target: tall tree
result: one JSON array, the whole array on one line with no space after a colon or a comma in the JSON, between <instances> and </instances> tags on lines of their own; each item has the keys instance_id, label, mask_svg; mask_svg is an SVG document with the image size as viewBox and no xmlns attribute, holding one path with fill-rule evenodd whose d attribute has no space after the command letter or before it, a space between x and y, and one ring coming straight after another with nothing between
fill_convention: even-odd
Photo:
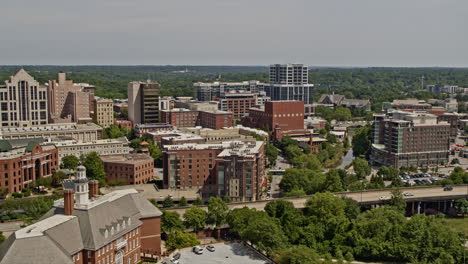
<instances>
[{"instance_id":1,"label":"tall tree","mask_svg":"<svg viewBox=\"0 0 468 264\"><path fill-rule=\"evenodd\" d=\"M86 166L87 172L87 177L91 179L102 180L104 180L105 176L105 172L103 164L97 152L92 152L86 155L83 164L85 168Z\"/></svg>"},{"instance_id":2,"label":"tall tree","mask_svg":"<svg viewBox=\"0 0 468 264\"><path fill-rule=\"evenodd\" d=\"M61 167L65 169L74 170L77 168L80 162L79 158L73 155L66 155L68 156L64 156L61 161Z\"/></svg>"},{"instance_id":3,"label":"tall tree","mask_svg":"<svg viewBox=\"0 0 468 264\"><path fill-rule=\"evenodd\" d=\"M362 156L366 156L370 153L371 143L370 136L371 130L370 126L365 126L367 127L362 127L356 130L355 134L352 138L352 143L353 155L356 157Z\"/></svg>"},{"instance_id":4,"label":"tall tree","mask_svg":"<svg viewBox=\"0 0 468 264\"><path fill-rule=\"evenodd\" d=\"M196 231L197 231L205 227L206 222L207 218L207 212L202 209L198 207L194 206L186 210L183 217L184 217L184 222L187 228L192 228Z\"/></svg>"},{"instance_id":5,"label":"tall tree","mask_svg":"<svg viewBox=\"0 0 468 264\"><path fill-rule=\"evenodd\" d=\"M400 211L403 212L406 210L406 205L407 207L406 201L404 198L402 191L398 188L391 191L391 193L392 195L390 200L389 201L389 205L392 206L393 206Z\"/></svg>"},{"instance_id":6,"label":"tall tree","mask_svg":"<svg viewBox=\"0 0 468 264\"><path fill-rule=\"evenodd\" d=\"M352 162L353 168L355 173L358 178L362 179L369 175L371 172L371 170L367 161L367 160L361 158L357 158Z\"/></svg>"},{"instance_id":7,"label":"tall tree","mask_svg":"<svg viewBox=\"0 0 468 264\"><path fill-rule=\"evenodd\" d=\"M229 209L227 205L222 199L214 197L210 197L210 198L208 202L208 216L207 221L209 224L213 224L218 228L222 225L226 223L226 219Z\"/></svg>"},{"instance_id":8,"label":"tall tree","mask_svg":"<svg viewBox=\"0 0 468 264\"><path fill-rule=\"evenodd\" d=\"M161 219L161 231L166 232L171 232L177 230L182 230L184 226L183 222L180 218L180 216L177 212L167 211L164 210Z\"/></svg>"}]
</instances>

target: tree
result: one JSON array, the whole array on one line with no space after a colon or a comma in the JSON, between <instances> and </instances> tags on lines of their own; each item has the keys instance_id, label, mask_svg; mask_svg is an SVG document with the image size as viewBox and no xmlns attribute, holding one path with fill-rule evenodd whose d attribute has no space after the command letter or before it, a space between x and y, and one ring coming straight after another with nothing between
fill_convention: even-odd
<instances>
[{"instance_id":1,"label":"tree","mask_svg":"<svg viewBox=\"0 0 468 264\"><path fill-rule=\"evenodd\" d=\"M249 241L256 246L257 249L264 252L269 255L274 251L287 247L288 243L288 240L278 224L264 212L254 212L253 217L248 218L248 224L240 231L240 235L241 239L245 241Z\"/></svg>"},{"instance_id":2,"label":"tree","mask_svg":"<svg viewBox=\"0 0 468 264\"><path fill-rule=\"evenodd\" d=\"M0 245L5 239L5 238L2 232L0 232Z\"/></svg>"},{"instance_id":3,"label":"tree","mask_svg":"<svg viewBox=\"0 0 468 264\"><path fill-rule=\"evenodd\" d=\"M464 217L466 213L467 215L468 213L468 199L460 199L455 202L455 208L459 214L460 213L463 214Z\"/></svg>"},{"instance_id":4,"label":"tree","mask_svg":"<svg viewBox=\"0 0 468 264\"><path fill-rule=\"evenodd\" d=\"M365 126L367 127L362 127L356 130L355 134L352 138L352 144L353 154L355 157L364 156L368 156L371 146L371 142L370 138L371 130L370 126Z\"/></svg>"},{"instance_id":5,"label":"tree","mask_svg":"<svg viewBox=\"0 0 468 264\"><path fill-rule=\"evenodd\" d=\"M79 158L73 155L67 155L62 158L62 162L61 167L65 169L74 170L77 168L80 162Z\"/></svg>"},{"instance_id":6,"label":"tree","mask_svg":"<svg viewBox=\"0 0 468 264\"><path fill-rule=\"evenodd\" d=\"M378 171L378 174L382 176L384 180L390 181L398 177L398 176L400 172L398 169L392 167L382 166L381 166Z\"/></svg>"},{"instance_id":7,"label":"tree","mask_svg":"<svg viewBox=\"0 0 468 264\"><path fill-rule=\"evenodd\" d=\"M406 201L404 198L402 191L398 188L391 191L391 193L392 195L390 200L389 201L389 205L392 206L393 206L400 211L403 212L406 210L406 205L407 207Z\"/></svg>"},{"instance_id":8,"label":"tree","mask_svg":"<svg viewBox=\"0 0 468 264\"><path fill-rule=\"evenodd\" d=\"M202 209L198 207L194 206L186 210L183 217L184 217L184 222L187 228L193 228L195 232L205 227L206 222L207 218L207 212Z\"/></svg>"},{"instance_id":9,"label":"tree","mask_svg":"<svg viewBox=\"0 0 468 264\"><path fill-rule=\"evenodd\" d=\"M325 176L320 172L307 169L286 169L285 173L279 185L283 192L287 193L295 189L302 189L308 194L312 194L323 190L323 185L325 180Z\"/></svg>"},{"instance_id":10,"label":"tree","mask_svg":"<svg viewBox=\"0 0 468 264\"><path fill-rule=\"evenodd\" d=\"M193 205L195 206L199 206L203 205L203 202L200 197L198 197L194 200Z\"/></svg>"},{"instance_id":11,"label":"tree","mask_svg":"<svg viewBox=\"0 0 468 264\"><path fill-rule=\"evenodd\" d=\"M103 164L101 160L100 159L99 154L95 152L91 152L85 156L83 164L86 169L87 177L91 179L102 180L105 178L105 173Z\"/></svg>"},{"instance_id":12,"label":"tree","mask_svg":"<svg viewBox=\"0 0 468 264\"><path fill-rule=\"evenodd\" d=\"M276 252L274 258L275 262L279 264L316 264L323 263L318 254L312 249L302 245L298 245L300 246L295 246Z\"/></svg>"},{"instance_id":13,"label":"tree","mask_svg":"<svg viewBox=\"0 0 468 264\"><path fill-rule=\"evenodd\" d=\"M337 170L333 169L331 169L324 175L326 176L324 184L324 189L325 191L334 192L339 192L344 191L344 190L340 176Z\"/></svg>"},{"instance_id":14,"label":"tree","mask_svg":"<svg viewBox=\"0 0 468 264\"><path fill-rule=\"evenodd\" d=\"M208 212L207 223L212 224L214 224L216 228L218 228L225 223L226 223L226 219L229 209L227 205L222 199L214 197L210 197L208 203Z\"/></svg>"},{"instance_id":15,"label":"tree","mask_svg":"<svg viewBox=\"0 0 468 264\"><path fill-rule=\"evenodd\" d=\"M200 243L197 238L195 234L181 232L183 231L176 230L176 231L169 234L166 242L166 246L168 250L172 250L177 249L199 245Z\"/></svg>"},{"instance_id":16,"label":"tree","mask_svg":"<svg viewBox=\"0 0 468 264\"><path fill-rule=\"evenodd\" d=\"M275 200L267 203L264 209L270 217L281 218L286 214L289 213L297 213L297 209L294 206L291 201L282 200L278 199L280 200Z\"/></svg>"},{"instance_id":17,"label":"tree","mask_svg":"<svg viewBox=\"0 0 468 264\"><path fill-rule=\"evenodd\" d=\"M187 199L183 196L182 196L179 202L179 206L182 207L184 207L188 205Z\"/></svg>"},{"instance_id":18,"label":"tree","mask_svg":"<svg viewBox=\"0 0 468 264\"><path fill-rule=\"evenodd\" d=\"M8 192L9 192L7 188L0 188L0 199L5 199L8 194Z\"/></svg>"},{"instance_id":19,"label":"tree","mask_svg":"<svg viewBox=\"0 0 468 264\"><path fill-rule=\"evenodd\" d=\"M163 213L161 219L161 231L164 232L171 232L177 230L182 230L184 226L183 222L180 218L180 215L176 212L167 211L163 211Z\"/></svg>"},{"instance_id":20,"label":"tree","mask_svg":"<svg viewBox=\"0 0 468 264\"><path fill-rule=\"evenodd\" d=\"M273 166L275 163L278 156L279 151L278 150L273 144L269 143L267 143L265 149L265 154L267 158L269 167L270 166Z\"/></svg>"},{"instance_id":21,"label":"tree","mask_svg":"<svg viewBox=\"0 0 468 264\"><path fill-rule=\"evenodd\" d=\"M317 157L317 155L311 153L309 154L302 154L294 158L293 157L292 163L298 168L303 169L305 168L313 170L318 170L322 169L322 165Z\"/></svg>"},{"instance_id":22,"label":"tree","mask_svg":"<svg viewBox=\"0 0 468 264\"><path fill-rule=\"evenodd\" d=\"M371 170L368 164L367 160L360 158L355 158L352 163L354 171L357 177L361 179L366 177L367 176L371 173Z\"/></svg>"},{"instance_id":23,"label":"tree","mask_svg":"<svg viewBox=\"0 0 468 264\"><path fill-rule=\"evenodd\" d=\"M174 206L174 202L172 198L169 196L168 196L163 200L162 204L164 208L169 208Z\"/></svg>"}]
</instances>

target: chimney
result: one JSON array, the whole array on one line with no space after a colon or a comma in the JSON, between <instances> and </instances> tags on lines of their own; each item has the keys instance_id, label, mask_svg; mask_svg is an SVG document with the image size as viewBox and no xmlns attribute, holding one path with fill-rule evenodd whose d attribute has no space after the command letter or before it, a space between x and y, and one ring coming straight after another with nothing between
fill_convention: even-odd
<instances>
[{"instance_id":1,"label":"chimney","mask_svg":"<svg viewBox=\"0 0 468 264\"><path fill-rule=\"evenodd\" d=\"M89 188L89 197L90 199L98 195L99 194L99 190L98 183L100 183L96 180L92 180L88 182Z\"/></svg>"},{"instance_id":2,"label":"chimney","mask_svg":"<svg viewBox=\"0 0 468 264\"><path fill-rule=\"evenodd\" d=\"M67 215L72 215L74 208L74 195L75 191L73 190L64 190L64 214Z\"/></svg>"}]
</instances>

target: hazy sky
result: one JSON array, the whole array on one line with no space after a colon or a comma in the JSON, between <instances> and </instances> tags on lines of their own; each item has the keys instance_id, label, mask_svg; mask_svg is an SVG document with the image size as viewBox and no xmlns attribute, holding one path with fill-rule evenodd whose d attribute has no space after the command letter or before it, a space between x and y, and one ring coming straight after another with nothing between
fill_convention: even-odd
<instances>
[{"instance_id":1,"label":"hazy sky","mask_svg":"<svg viewBox=\"0 0 468 264\"><path fill-rule=\"evenodd\" d=\"M297 62L315 66L468 66L468 0L233 0L25 0L2 0L0 10L0 64L140 64L163 65L167 64L214 65L264 65L275 63Z\"/></svg>"}]
</instances>

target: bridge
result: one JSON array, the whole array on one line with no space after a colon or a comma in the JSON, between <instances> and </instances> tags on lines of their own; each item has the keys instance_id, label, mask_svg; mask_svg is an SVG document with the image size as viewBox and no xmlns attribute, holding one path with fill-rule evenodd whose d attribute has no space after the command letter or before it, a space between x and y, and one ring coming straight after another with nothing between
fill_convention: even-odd
<instances>
[{"instance_id":1,"label":"bridge","mask_svg":"<svg viewBox=\"0 0 468 264\"><path fill-rule=\"evenodd\" d=\"M452 191L444 191L444 187L440 186L428 186L418 187L400 188L408 204L407 211L412 214L421 212L427 208L433 208L439 211L447 211L448 208L452 207L455 200L462 199L468 199L468 185L454 185ZM368 190L336 193L334 195L348 197L359 203L363 207L367 207L371 208L380 206L386 203L391 197L391 193L392 189L382 189L378 190ZM245 207L252 208L259 210L263 210L267 203L276 199L266 200L251 202L232 203L228 205L230 209L241 208ZM295 207L299 209L304 209L306 201L312 196L303 196L299 197L292 197L278 198L292 202ZM182 215L183 215L188 207L176 208L162 209L164 210L177 212ZM201 206L202 209L207 210L207 206Z\"/></svg>"}]
</instances>

